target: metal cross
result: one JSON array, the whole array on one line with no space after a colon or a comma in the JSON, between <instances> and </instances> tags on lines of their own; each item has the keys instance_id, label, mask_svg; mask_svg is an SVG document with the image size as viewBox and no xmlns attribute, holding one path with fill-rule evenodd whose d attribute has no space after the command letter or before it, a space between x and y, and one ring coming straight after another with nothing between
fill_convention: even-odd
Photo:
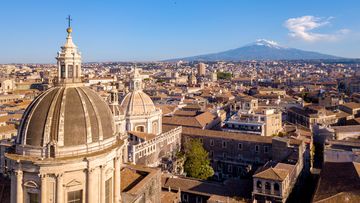
<instances>
[{"instance_id":1,"label":"metal cross","mask_svg":"<svg viewBox=\"0 0 360 203\"><path fill-rule=\"evenodd\" d=\"M66 18L68 21L68 27L71 27L71 23L72 19L70 15L69 14L67 18Z\"/></svg>"}]
</instances>

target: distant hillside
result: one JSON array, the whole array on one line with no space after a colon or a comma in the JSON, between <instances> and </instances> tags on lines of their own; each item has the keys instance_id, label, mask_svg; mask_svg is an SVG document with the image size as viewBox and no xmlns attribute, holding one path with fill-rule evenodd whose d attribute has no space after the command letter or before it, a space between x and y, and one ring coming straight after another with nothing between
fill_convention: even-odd
<instances>
[{"instance_id":1,"label":"distant hillside","mask_svg":"<svg viewBox=\"0 0 360 203\"><path fill-rule=\"evenodd\" d=\"M166 60L169 61L175 61L179 60L192 61L228 61L251 60L325 60L332 59L330 60L339 59L344 59L344 58L336 56L329 55L316 52L306 51L298 49L292 48L288 48L280 46L276 42L262 39L255 42L245 46L238 48L221 52L188 57Z\"/></svg>"}]
</instances>

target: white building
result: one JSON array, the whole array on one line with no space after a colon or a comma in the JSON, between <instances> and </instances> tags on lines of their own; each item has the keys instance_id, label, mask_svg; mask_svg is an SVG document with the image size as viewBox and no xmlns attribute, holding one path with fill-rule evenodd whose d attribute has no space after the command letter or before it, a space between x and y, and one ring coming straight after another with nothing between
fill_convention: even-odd
<instances>
[{"instance_id":1,"label":"white building","mask_svg":"<svg viewBox=\"0 0 360 203\"><path fill-rule=\"evenodd\" d=\"M135 131L155 134L156 135L161 134L162 130L161 128L162 120L162 114L161 109L156 108L152 100L147 94L143 92L142 87L142 78L139 72L139 69L135 68L131 79L129 88L130 92L124 97L121 103L121 106L124 111L126 122L126 131Z\"/></svg>"},{"instance_id":2,"label":"white building","mask_svg":"<svg viewBox=\"0 0 360 203\"><path fill-rule=\"evenodd\" d=\"M142 91L143 84L142 82L143 78L140 74L139 69L135 68L131 78L129 90L131 91L122 99L121 108L124 113L126 124L126 131L129 133L128 146L129 161L135 164L140 164L150 166L158 166L162 158L166 156L171 158L171 154L175 151L180 150L181 136L181 126L167 132L162 132L162 113L161 109L155 107L154 103L148 95Z\"/></svg>"}]
</instances>

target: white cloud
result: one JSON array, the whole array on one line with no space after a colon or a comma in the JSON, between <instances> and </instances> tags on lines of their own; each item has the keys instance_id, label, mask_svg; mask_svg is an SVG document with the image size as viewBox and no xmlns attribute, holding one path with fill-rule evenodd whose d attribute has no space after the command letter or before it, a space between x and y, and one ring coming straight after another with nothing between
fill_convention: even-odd
<instances>
[{"instance_id":1,"label":"white cloud","mask_svg":"<svg viewBox=\"0 0 360 203\"><path fill-rule=\"evenodd\" d=\"M326 19L313 16L301 16L303 17L291 18L285 21L285 26L289 31L289 35L292 37L306 41L310 42L319 41L331 41L336 40L343 35L344 35L350 32L350 30L346 29L342 29L330 34L312 32L313 30L330 24L330 20L334 18L332 17L326 18Z\"/></svg>"}]
</instances>

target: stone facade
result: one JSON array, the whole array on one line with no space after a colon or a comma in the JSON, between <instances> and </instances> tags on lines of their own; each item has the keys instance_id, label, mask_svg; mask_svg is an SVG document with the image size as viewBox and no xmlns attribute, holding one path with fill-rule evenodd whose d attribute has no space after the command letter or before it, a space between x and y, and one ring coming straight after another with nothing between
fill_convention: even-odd
<instances>
[{"instance_id":1,"label":"stone facade","mask_svg":"<svg viewBox=\"0 0 360 203\"><path fill-rule=\"evenodd\" d=\"M182 134L182 143L186 142L190 139L200 139L202 142L205 150L208 151L212 166L215 172L215 178L220 179L226 179L232 177L248 176L249 172L256 169L271 160L275 160L282 161L291 154L299 152L304 155L305 151L305 147L303 143L288 139L280 140L277 138L256 136L245 134L208 130L201 130L193 128L187 128L183 127ZM295 156L296 162L299 157ZM300 162L304 162L302 158Z\"/></svg>"},{"instance_id":2,"label":"stone facade","mask_svg":"<svg viewBox=\"0 0 360 203\"><path fill-rule=\"evenodd\" d=\"M161 159L165 157L172 158L175 152L179 151L181 147L181 137L182 127L177 127L154 137L153 139L140 141L135 144L131 144L132 139L130 139L129 152L129 161L135 164L140 164L150 166L157 166L161 163ZM132 136L137 137L133 134L129 136Z\"/></svg>"},{"instance_id":3,"label":"stone facade","mask_svg":"<svg viewBox=\"0 0 360 203\"><path fill-rule=\"evenodd\" d=\"M275 138L272 142L273 155L272 156L272 161L267 162L264 166L258 169L253 176L253 202L264 202L268 201L275 202L285 202L302 174L306 172L308 168L307 162L308 162L304 143L297 140L291 140L283 138Z\"/></svg>"},{"instance_id":4,"label":"stone facade","mask_svg":"<svg viewBox=\"0 0 360 203\"><path fill-rule=\"evenodd\" d=\"M322 124L327 125L334 124L338 122L337 118L335 114L321 107L315 106L308 106L303 108L297 107L292 107L288 109L287 116L287 120L291 123L300 125L310 129L312 129L313 125L316 124Z\"/></svg>"},{"instance_id":5,"label":"stone facade","mask_svg":"<svg viewBox=\"0 0 360 203\"><path fill-rule=\"evenodd\" d=\"M235 111L235 114L223 122L223 129L227 131L234 132L249 133L257 135L266 136L271 136L278 133L282 130L282 113L274 109L262 109L258 107L258 99L247 96L244 97L237 98L238 101L231 105L231 111Z\"/></svg>"},{"instance_id":6,"label":"stone facade","mask_svg":"<svg viewBox=\"0 0 360 203\"><path fill-rule=\"evenodd\" d=\"M121 187L122 193L122 202L131 203L147 202L156 203L161 203L161 173L160 169L156 168L150 168L137 165L135 166L126 166L121 170L121 174L124 178L121 183L122 189Z\"/></svg>"},{"instance_id":7,"label":"stone facade","mask_svg":"<svg viewBox=\"0 0 360 203\"><path fill-rule=\"evenodd\" d=\"M6 156L10 161L9 166L12 169L11 174L11 202L21 203L29 202L30 198L38 199L42 202L53 203L58 203L67 202L72 198L71 195L75 193L79 194L78 198L83 202L106 202L105 198L110 198L110 202L120 202L120 178L121 156L122 148L115 145L114 148L103 151L101 155L91 154L77 158L69 158L60 161L61 165L59 165L59 161L50 160L48 159L29 161L29 157L22 157L10 154ZM120 141L118 146L123 146ZM109 187L108 191L104 190Z\"/></svg>"},{"instance_id":8,"label":"stone facade","mask_svg":"<svg viewBox=\"0 0 360 203\"><path fill-rule=\"evenodd\" d=\"M22 119L14 146L8 147L6 151L1 150L5 155L4 166L11 179L11 203L19 203L38 202L45 203L86 202L117 203L121 202L120 177L120 172L123 156L124 141L121 140L120 132L115 129L115 122L109 106L103 101L101 97L91 90L83 86L81 82L81 56L73 42L71 36L72 28L67 29L68 34L66 42L58 56L58 75L57 86L48 90L35 99L26 110Z\"/></svg>"}]
</instances>

